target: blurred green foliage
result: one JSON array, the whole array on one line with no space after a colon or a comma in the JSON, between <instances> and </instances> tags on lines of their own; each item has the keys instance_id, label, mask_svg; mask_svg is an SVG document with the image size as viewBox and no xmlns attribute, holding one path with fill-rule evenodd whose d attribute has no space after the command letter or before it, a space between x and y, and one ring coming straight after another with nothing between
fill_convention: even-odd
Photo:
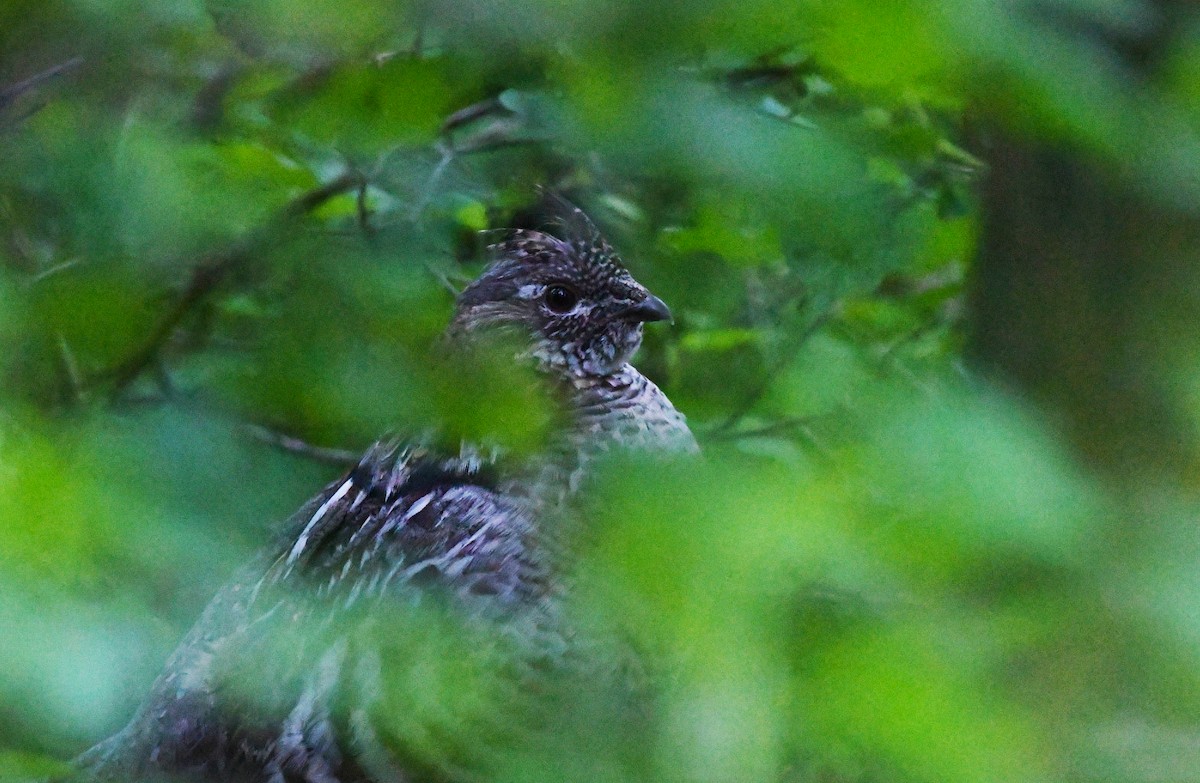
<instances>
[{"instance_id":1,"label":"blurred green foliage","mask_svg":"<svg viewBox=\"0 0 1200 783\"><path fill-rule=\"evenodd\" d=\"M584 612L617 617L670 675L651 732L606 731L597 705L564 704L557 756L517 755L501 777L514 780L1176 781L1200 778L1200 638L1195 484L1081 461L1054 408L964 366L989 138L1006 133L1079 156L1161 208L1200 215L1200 20L1182 4L1113 0L696 0L687 3L395 0L6 0L0 17L0 405L0 779L36 778L121 725L183 631L234 567L339 467L281 448L271 432L353 452L388 432L419 432L436 423L526 448L547 424L527 383L500 368L446 368L430 361L457 287L483 266L484 231L526 221L543 184L578 200L608 232L636 275L674 308L675 327L652 329L638 361L689 417L707 453L704 465L646 466L615 461L588 504L595 530L582 597ZM428 640L427 676L386 686L437 717L472 711L481 664ZM1197 330L1176 314L1144 361L1195 361ZM1173 370L1171 406L1197 422L1195 368ZM421 735L415 753L457 752Z\"/></svg>"}]
</instances>

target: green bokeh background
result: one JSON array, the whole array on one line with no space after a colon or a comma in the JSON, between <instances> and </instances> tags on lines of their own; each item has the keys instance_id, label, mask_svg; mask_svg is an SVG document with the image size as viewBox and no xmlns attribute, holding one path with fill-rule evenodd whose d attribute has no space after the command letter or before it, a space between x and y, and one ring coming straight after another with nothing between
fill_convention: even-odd
<instances>
[{"instance_id":1,"label":"green bokeh background","mask_svg":"<svg viewBox=\"0 0 1200 783\"><path fill-rule=\"evenodd\" d=\"M522 448L535 446L547 422L520 374L484 367L467 380L430 359L458 288L483 266L486 231L530 221L541 184L578 201L606 231L636 276L673 307L675 325L651 329L637 362L689 417L707 455L702 465L613 464L591 494L582 609L617 616L666 673L653 732L576 731L566 704L556 756L513 757L495 776L506 780L779 781L1183 781L1200 779L1200 266L1200 16L1189 2L1137 0L695 0L688 2L285 0L4 0L0 5L0 638L0 779L36 779L124 723L171 649L216 589L292 510L338 472L337 451L355 452L387 432L418 432L434 423ZM450 673L389 697L461 704L477 677ZM288 451L272 433L334 451Z\"/></svg>"}]
</instances>

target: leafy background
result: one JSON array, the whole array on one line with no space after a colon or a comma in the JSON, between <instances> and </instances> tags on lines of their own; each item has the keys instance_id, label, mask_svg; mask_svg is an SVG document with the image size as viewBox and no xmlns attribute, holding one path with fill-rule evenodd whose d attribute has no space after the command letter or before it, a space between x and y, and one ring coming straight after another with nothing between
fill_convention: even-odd
<instances>
[{"instance_id":1,"label":"leafy background","mask_svg":"<svg viewBox=\"0 0 1200 783\"><path fill-rule=\"evenodd\" d=\"M1200 779L1199 357L1200 15L1184 0L699 0L676 2L287 0L5 0L0 18L0 512L0 778L33 779L119 727L210 595L279 522L373 438L438 422L529 444L531 396L513 382L462 383L429 359L457 289L482 267L487 231L533 220L541 184L577 200L604 228L638 277L673 306L675 325L651 330L637 362L689 416L707 455L699 467L612 470L592 496L591 598L618 612L671 673L654 732L609 746L577 742L556 759L516 760L500 780L1176 781Z\"/></svg>"}]
</instances>

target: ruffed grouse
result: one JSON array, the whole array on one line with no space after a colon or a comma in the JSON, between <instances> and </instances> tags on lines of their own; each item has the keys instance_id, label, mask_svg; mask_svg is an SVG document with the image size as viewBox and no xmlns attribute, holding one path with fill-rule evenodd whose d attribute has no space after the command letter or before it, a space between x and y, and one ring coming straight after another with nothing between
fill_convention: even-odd
<instances>
[{"instance_id":1,"label":"ruffed grouse","mask_svg":"<svg viewBox=\"0 0 1200 783\"><path fill-rule=\"evenodd\" d=\"M425 780L459 777L432 772L388 743L376 709L385 678L406 666L365 635L345 631L370 626L373 613L437 594L447 615L472 623L479 633L509 640L508 653L515 680L568 659L579 635L561 615L567 584L560 527L576 516L575 498L597 456L616 447L671 452L697 450L683 417L657 387L628 363L641 342L643 323L671 318L666 305L634 279L580 209L561 204L562 239L537 231L517 231L494 248L494 262L460 294L447 336L450 346L469 346L496 332L518 336L519 356L560 392L565 422L537 454L511 456L464 447L455 457L401 442L377 443L347 475L328 486L293 516L280 539L222 589L170 659L139 712L124 730L80 758L84 779L129 781L183 774L188 780L305 781ZM233 682L251 679L258 699L248 708Z\"/></svg>"}]
</instances>

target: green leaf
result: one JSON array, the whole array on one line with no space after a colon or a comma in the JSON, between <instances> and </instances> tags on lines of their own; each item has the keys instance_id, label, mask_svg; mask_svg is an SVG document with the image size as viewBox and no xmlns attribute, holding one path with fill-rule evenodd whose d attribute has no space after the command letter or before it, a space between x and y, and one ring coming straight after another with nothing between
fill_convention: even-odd
<instances>
[{"instance_id":1,"label":"green leaf","mask_svg":"<svg viewBox=\"0 0 1200 783\"><path fill-rule=\"evenodd\" d=\"M35 783L49 778L68 774L72 768L67 762L47 756L17 751L0 751L0 780L15 783Z\"/></svg>"},{"instance_id":2,"label":"green leaf","mask_svg":"<svg viewBox=\"0 0 1200 783\"><path fill-rule=\"evenodd\" d=\"M336 67L310 84L299 85L274 99L270 111L276 122L307 140L354 155L375 154L396 146L431 142L449 109L448 98L451 92L439 60L395 57L381 64L347 64Z\"/></svg>"},{"instance_id":3,"label":"green leaf","mask_svg":"<svg viewBox=\"0 0 1200 783\"><path fill-rule=\"evenodd\" d=\"M467 200L454 213L455 220L465 228L475 231L481 231L487 229L489 225L486 207L480 202L475 200Z\"/></svg>"}]
</instances>

